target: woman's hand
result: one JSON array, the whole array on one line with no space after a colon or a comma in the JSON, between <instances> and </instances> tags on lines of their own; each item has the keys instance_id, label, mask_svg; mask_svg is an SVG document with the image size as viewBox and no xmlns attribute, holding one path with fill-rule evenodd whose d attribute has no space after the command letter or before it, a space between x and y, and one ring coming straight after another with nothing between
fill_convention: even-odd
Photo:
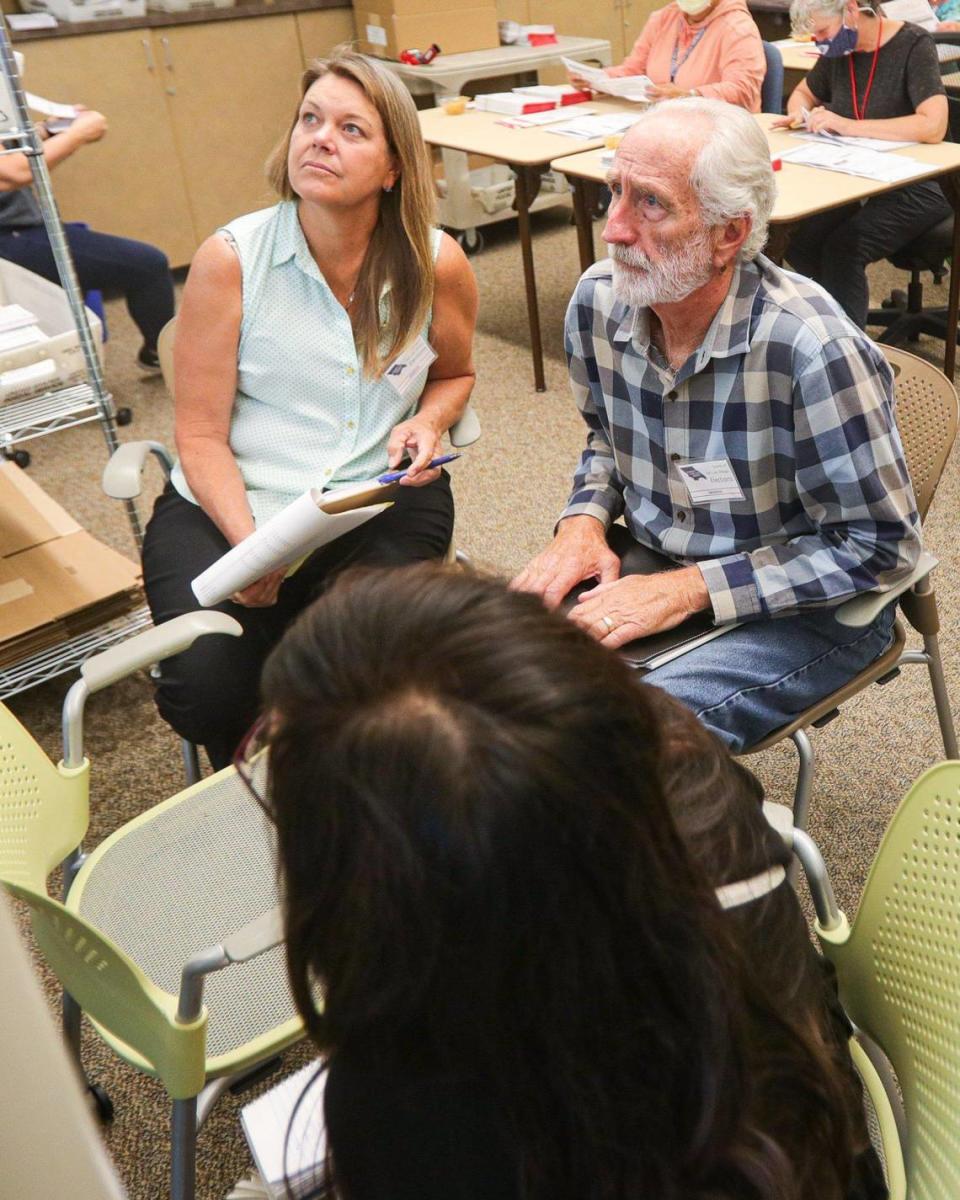
<instances>
[{"instance_id":1,"label":"woman's hand","mask_svg":"<svg viewBox=\"0 0 960 1200\"><path fill-rule=\"evenodd\" d=\"M276 569L238 592L234 593L231 599L242 606L254 608L269 607L275 605L280 587L286 576L288 568L284 566Z\"/></svg>"},{"instance_id":2,"label":"woman's hand","mask_svg":"<svg viewBox=\"0 0 960 1200\"><path fill-rule=\"evenodd\" d=\"M412 460L406 474L400 481L402 486L422 486L434 482L440 475L440 469L424 470L427 464L441 453L441 431L423 412L418 414L394 427L388 443L388 461L391 468L396 468L407 453Z\"/></svg>"},{"instance_id":3,"label":"woman's hand","mask_svg":"<svg viewBox=\"0 0 960 1200\"><path fill-rule=\"evenodd\" d=\"M568 70L567 72L569 84L581 91L591 91L590 86L583 77Z\"/></svg>"},{"instance_id":4,"label":"woman's hand","mask_svg":"<svg viewBox=\"0 0 960 1200\"><path fill-rule=\"evenodd\" d=\"M777 117L770 125L770 129L781 129L800 130L805 128L805 122L803 116L799 114L788 115Z\"/></svg>"},{"instance_id":5,"label":"woman's hand","mask_svg":"<svg viewBox=\"0 0 960 1200\"><path fill-rule=\"evenodd\" d=\"M824 107L820 106L814 108L810 111L806 121L806 128L813 133L831 133L844 136L857 136L859 123L835 114Z\"/></svg>"},{"instance_id":6,"label":"woman's hand","mask_svg":"<svg viewBox=\"0 0 960 1200\"><path fill-rule=\"evenodd\" d=\"M692 93L690 89L681 88L671 83L652 85L647 88L646 94L649 99L654 100L660 100L685 97L690 96Z\"/></svg>"}]
</instances>

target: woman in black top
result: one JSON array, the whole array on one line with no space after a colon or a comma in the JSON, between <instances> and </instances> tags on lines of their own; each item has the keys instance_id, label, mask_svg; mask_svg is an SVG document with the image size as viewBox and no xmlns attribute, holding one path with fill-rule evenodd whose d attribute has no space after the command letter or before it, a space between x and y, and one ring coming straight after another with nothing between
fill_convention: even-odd
<instances>
[{"instance_id":1,"label":"woman in black top","mask_svg":"<svg viewBox=\"0 0 960 1200\"><path fill-rule=\"evenodd\" d=\"M791 95L786 108L791 125L804 124L810 131L910 142L936 143L943 140L948 126L948 110L933 38L917 26L886 18L852 0L793 0L791 18L795 32L810 32L823 55ZM889 256L952 213L937 182L925 180L805 219L791 236L786 258L797 270L824 285L858 326L865 327L869 304L866 265Z\"/></svg>"},{"instance_id":2,"label":"woman in black top","mask_svg":"<svg viewBox=\"0 0 960 1200\"><path fill-rule=\"evenodd\" d=\"M365 1200L838 1200L850 1193L852 1160L865 1140L855 1101L822 1018L822 988L815 969L810 1002L798 1000L806 955L806 930L778 921L767 957L787 956L788 997L773 997L700 863L703 846L695 815L682 818L694 851L686 852L663 795L670 753L654 691L566 619L498 583L431 566L346 577L303 614L268 660L263 684L270 772L269 806L277 827L291 986L310 1033L329 1064L325 1109L331 1159L315 1194ZM744 848L750 889L725 889L724 900L777 893L791 904L778 839L744 833L740 817L722 837ZM696 720L666 700L670 723ZM727 784L715 776L703 782L715 800ZM246 754L264 739L254 735L237 765L249 780ZM724 885L738 880L727 862L717 868ZM710 738L704 761L726 753Z\"/></svg>"}]
</instances>

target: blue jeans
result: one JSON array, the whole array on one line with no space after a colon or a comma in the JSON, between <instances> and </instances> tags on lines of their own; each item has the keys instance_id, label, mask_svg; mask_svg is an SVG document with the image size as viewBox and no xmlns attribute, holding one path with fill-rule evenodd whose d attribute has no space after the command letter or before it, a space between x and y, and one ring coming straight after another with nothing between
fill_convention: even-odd
<instances>
[{"instance_id":1,"label":"blue jeans","mask_svg":"<svg viewBox=\"0 0 960 1200\"><path fill-rule=\"evenodd\" d=\"M159 332L174 314L174 287L167 258L159 249L146 243L93 231L81 224L70 223L65 226L66 239L70 248L81 290L118 291L124 295L129 313L139 329L146 347L155 352ZM0 227L0 256L54 282L60 283L45 226L41 226Z\"/></svg>"},{"instance_id":2,"label":"blue jeans","mask_svg":"<svg viewBox=\"0 0 960 1200\"><path fill-rule=\"evenodd\" d=\"M662 688L694 711L701 721L736 753L750 747L841 686L876 659L891 643L896 604L892 603L869 626L851 629L838 623L831 609L818 609L788 617L750 622L710 641L644 676L644 681Z\"/></svg>"}]
</instances>

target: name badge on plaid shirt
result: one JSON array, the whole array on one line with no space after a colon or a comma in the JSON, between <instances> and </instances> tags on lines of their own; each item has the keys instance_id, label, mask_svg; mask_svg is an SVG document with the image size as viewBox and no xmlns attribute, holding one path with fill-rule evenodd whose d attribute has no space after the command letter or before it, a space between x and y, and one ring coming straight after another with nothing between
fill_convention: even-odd
<instances>
[{"instance_id":1,"label":"name badge on plaid shirt","mask_svg":"<svg viewBox=\"0 0 960 1200\"><path fill-rule=\"evenodd\" d=\"M678 465L677 469L689 495L691 504L696 505L706 505L715 501L732 500L744 500L744 495L728 460L708 460L700 462L689 462Z\"/></svg>"}]
</instances>

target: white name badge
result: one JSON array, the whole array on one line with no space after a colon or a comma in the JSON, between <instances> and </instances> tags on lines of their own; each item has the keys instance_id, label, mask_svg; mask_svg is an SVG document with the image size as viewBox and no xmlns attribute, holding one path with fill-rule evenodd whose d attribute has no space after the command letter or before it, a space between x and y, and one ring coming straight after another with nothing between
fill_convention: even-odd
<instances>
[{"instance_id":1,"label":"white name badge","mask_svg":"<svg viewBox=\"0 0 960 1200\"><path fill-rule=\"evenodd\" d=\"M691 503L695 505L724 500L743 500L744 496L729 461L724 460L711 460L700 462L689 462L678 465L677 469L689 495Z\"/></svg>"},{"instance_id":2,"label":"white name badge","mask_svg":"<svg viewBox=\"0 0 960 1200\"><path fill-rule=\"evenodd\" d=\"M417 340L392 362L387 368L384 376L402 398L406 398L410 395L416 383L417 377L428 368L437 357L436 352L421 334Z\"/></svg>"}]
</instances>

